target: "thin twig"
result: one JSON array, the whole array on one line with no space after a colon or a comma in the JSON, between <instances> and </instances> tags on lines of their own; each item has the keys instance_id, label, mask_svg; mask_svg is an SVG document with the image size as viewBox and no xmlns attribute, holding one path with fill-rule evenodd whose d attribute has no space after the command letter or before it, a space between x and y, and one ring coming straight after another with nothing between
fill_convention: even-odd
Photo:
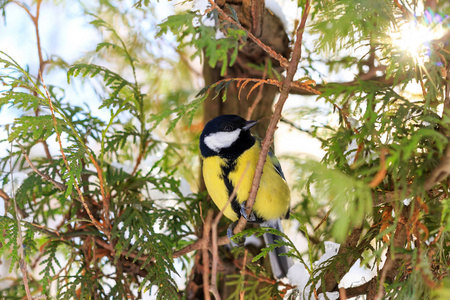
<instances>
[{"instance_id":1,"label":"thin twig","mask_svg":"<svg viewBox=\"0 0 450 300\"><path fill-rule=\"evenodd\" d=\"M29 165L32 170L44 179L52 183L57 188L61 191L65 191L66 190L66 186L50 177L49 175L45 174L38 169L37 168L32 162L27 153L25 148L16 140L17 145L21 148L22 153L25 159Z\"/></svg>"},{"instance_id":2,"label":"thin twig","mask_svg":"<svg viewBox=\"0 0 450 300\"><path fill-rule=\"evenodd\" d=\"M204 242L202 248L203 270L204 270L202 275L203 277L203 282L204 296L206 300L210 300L211 299L210 295L209 280L209 255L207 247L208 243L209 245L210 237L211 223L213 215L213 211L209 209L207 216L206 221L204 224L203 231L203 235L202 239L206 242Z\"/></svg>"},{"instance_id":3,"label":"thin twig","mask_svg":"<svg viewBox=\"0 0 450 300\"><path fill-rule=\"evenodd\" d=\"M216 300L221 300L220 294L219 294L217 286L217 268L219 260L218 249L217 241L218 237L217 227L221 217L222 217L223 213L222 211L226 209L227 205L226 205L223 210L220 211L214 220L212 224L212 254L213 258L211 270L211 281L210 290L213 294ZM231 195L227 203L231 202Z\"/></svg>"},{"instance_id":4,"label":"thin twig","mask_svg":"<svg viewBox=\"0 0 450 300\"><path fill-rule=\"evenodd\" d=\"M38 73L43 75L45 66L49 61L43 59L40 34L39 31L39 21L40 11L42 0L36 0L36 11L34 16L27 6L20 2L13 0L10 1L14 3L20 7L25 10L25 11L29 16L33 23L35 30L37 44L37 48L39 61L39 66ZM42 140L42 142L46 156L49 161L53 160L46 140ZM35 111L35 115L38 116L40 111L39 106ZM32 92L34 96L37 96L37 91L33 90ZM39 77L37 83L39 86Z\"/></svg>"},{"instance_id":5,"label":"thin twig","mask_svg":"<svg viewBox=\"0 0 450 300\"><path fill-rule=\"evenodd\" d=\"M278 281L272 278L266 277L265 277L261 274L256 274L251 271L245 268L245 275L247 275L257 279L259 282L270 283L268 284L273 285L277 284L277 285L285 287L287 289L293 289L296 287L287 283L281 282L283 281ZM233 264L239 269L244 269L244 268L245 267L235 260L233 260Z\"/></svg>"},{"instance_id":6,"label":"thin twig","mask_svg":"<svg viewBox=\"0 0 450 300\"><path fill-rule=\"evenodd\" d=\"M8 212L10 203L11 203L11 199L7 193L2 189L0 189L0 197L4 199L4 209L5 217ZM28 217L29 214L19 207L18 206L17 211L23 219L24 218Z\"/></svg>"},{"instance_id":7,"label":"thin twig","mask_svg":"<svg viewBox=\"0 0 450 300\"><path fill-rule=\"evenodd\" d=\"M321 220L317 226L316 224L316 228L315 226L314 231L317 231L320 226L327 220L331 212L331 210L332 209L328 210L326 214Z\"/></svg>"},{"instance_id":8,"label":"thin twig","mask_svg":"<svg viewBox=\"0 0 450 300\"><path fill-rule=\"evenodd\" d=\"M376 175L375 176L369 184L370 187L373 188L377 187L383 180L385 177L387 172L386 163L386 155L388 152L389 151L385 148L383 148L381 149L380 160L380 168Z\"/></svg>"},{"instance_id":9,"label":"thin twig","mask_svg":"<svg viewBox=\"0 0 450 300\"><path fill-rule=\"evenodd\" d=\"M246 266L246 262L248 254L248 249L246 248L244 252L243 265L240 273L243 280L241 280L242 284L242 285L240 288L240 300L244 300L245 298L245 289L243 285L245 284Z\"/></svg>"},{"instance_id":10,"label":"thin twig","mask_svg":"<svg viewBox=\"0 0 450 300\"><path fill-rule=\"evenodd\" d=\"M100 189L103 201L103 217L105 221L104 231L108 239L112 242L111 233L110 208L109 210L110 204L110 199L111 195L109 191L107 193L105 190L105 186L106 186L104 181L102 168L99 165L96 160L91 153L89 153L89 157L91 161L94 165L97 171L99 182ZM113 246L113 257L115 257L115 251Z\"/></svg>"},{"instance_id":11,"label":"thin twig","mask_svg":"<svg viewBox=\"0 0 450 300\"><path fill-rule=\"evenodd\" d=\"M209 86L209 87L205 93L209 93L211 89L217 86L222 83L237 81L239 86L242 82L238 96L240 99L240 94L242 90L248 83L253 82L257 83L252 89L258 85L265 84L276 86L280 89L282 88L284 83L280 81L273 79L248 78L247 78L225 78L220 80ZM321 93L311 86L310 81L301 82L295 81L291 83L291 88L298 90L296 91L301 91L305 92L309 95L320 95Z\"/></svg>"},{"instance_id":12,"label":"thin twig","mask_svg":"<svg viewBox=\"0 0 450 300\"><path fill-rule=\"evenodd\" d=\"M257 96L256 97L251 106L248 108L247 115L246 119L249 120L251 119L254 111L257 105L259 104L263 97L264 84L260 84L260 85ZM267 71L268 63L266 58L264 70L262 77L263 80L265 80L267 75ZM248 94L247 98L249 96Z\"/></svg>"},{"instance_id":13,"label":"thin twig","mask_svg":"<svg viewBox=\"0 0 450 300\"><path fill-rule=\"evenodd\" d=\"M378 291L375 300L381 300L383 297L385 292L384 285L386 278L386 277L388 270L390 270L393 264L392 258L388 257L383 268L381 273Z\"/></svg>"},{"instance_id":14,"label":"thin twig","mask_svg":"<svg viewBox=\"0 0 450 300\"><path fill-rule=\"evenodd\" d=\"M23 275L23 281L26 293L28 300L32 300L32 298L28 282L28 278L27 265L25 258L23 242L22 235L21 220L18 212L18 208L17 203L15 197L13 172L12 161L12 156L10 156L10 167L11 181L12 197L14 205L17 224L18 230L18 234L17 238L19 257L19 265ZM13 147L11 141L11 153Z\"/></svg>"},{"instance_id":15,"label":"thin twig","mask_svg":"<svg viewBox=\"0 0 450 300\"><path fill-rule=\"evenodd\" d=\"M41 73L40 75L42 84L46 94L47 98L54 125L56 135L62 157L67 170L70 174L71 168L64 151L62 144L61 136L58 130L57 120L55 114L53 104L47 88ZM105 230L104 226L97 220L94 217L87 204L85 200L82 192L78 183L78 179L74 177L74 185L80 199L83 205L91 220L98 230L102 231ZM110 229L105 229L108 230Z\"/></svg>"}]
</instances>

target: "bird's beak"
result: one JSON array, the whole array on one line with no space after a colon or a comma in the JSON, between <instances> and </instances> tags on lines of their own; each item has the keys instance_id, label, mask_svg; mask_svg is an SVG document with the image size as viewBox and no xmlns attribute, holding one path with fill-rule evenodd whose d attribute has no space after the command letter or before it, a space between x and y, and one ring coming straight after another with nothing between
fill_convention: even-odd
<instances>
[{"instance_id":1,"label":"bird's beak","mask_svg":"<svg viewBox=\"0 0 450 300\"><path fill-rule=\"evenodd\" d=\"M248 130L254 126L259 122L257 121L247 121L245 126L241 129L246 130Z\"/></svg>"}]
</instances>

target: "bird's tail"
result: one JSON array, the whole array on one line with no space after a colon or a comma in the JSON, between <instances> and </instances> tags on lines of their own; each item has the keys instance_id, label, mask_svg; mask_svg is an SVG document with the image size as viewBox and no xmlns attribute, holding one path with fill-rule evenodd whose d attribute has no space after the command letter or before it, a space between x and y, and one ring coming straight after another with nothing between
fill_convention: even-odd
<instances>
[{"instance_id":1,"label":"bird's tail","mask_svg":"<svg viewBox=\"0 0 450 300\"><path fill-rule=\"evenodd\" d=\"M273 273L275 277L279 279L285 277L286 277L287 273L289 269L293 264L291 258L287 256L279 256L283 253L287 253L287 249L286 246L281 246L274 249L274 251L269 252L269 257ZM283 238L277 235L270 233L265 233L264 238L266 245L271 244L276 244L276 240L283 240ZM279 231L283 232L280 218L278 220L266 222L260 225L273 228Z\"/></svg>"}]
</instances>

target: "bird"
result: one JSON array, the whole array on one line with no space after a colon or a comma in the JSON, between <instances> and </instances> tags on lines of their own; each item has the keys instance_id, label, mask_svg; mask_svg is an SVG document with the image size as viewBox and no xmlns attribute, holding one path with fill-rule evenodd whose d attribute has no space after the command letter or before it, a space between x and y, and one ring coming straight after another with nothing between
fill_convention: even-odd
<instances>
[{"instance_id":1,"label":"bird","mask_svg":"<svg viewBox=\"0 0 450 300\"><path fill-rule=\"evenodd\" d=\"M256 125L257 121L248 121L237 115L221 115L208 122L204 127L199 140L199 146L203 162L202 171L206 188L211 198L217 207L231 221L236 222L242 214L249 222L256 223L282 231L281 218L289 218L290 208L290 191L285 179L280 163L271 151L267 155L257 195L250 216L245 213L247 200L249 195L261 148L260 140L251 134L250 129ZM284 278L293 262L286 256L278 255L287 252L286 246L282 246L269 253L269 257L275 278ZM265 244L273 244L282 237L269 233L264 233ZM228 205L229 198L236 187L235 196ZM232 234L232 229L227 232Z\"/></svg>"}]
</instances>

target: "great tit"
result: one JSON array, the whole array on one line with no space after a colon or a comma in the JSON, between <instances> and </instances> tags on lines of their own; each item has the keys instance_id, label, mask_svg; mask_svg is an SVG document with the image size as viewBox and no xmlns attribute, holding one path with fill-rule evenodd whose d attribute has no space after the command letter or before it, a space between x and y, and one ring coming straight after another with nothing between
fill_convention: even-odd
<instances>
[{"instance_id":1,"label":"great tit","mask_svg":"<svg viewBox=\"0 0 450 300\"><path fill-rule=\"evenodd\" d=\"M237 221L242 214L251 222L261 223L262 226L267 226L282 231L280 219L289 217L290 201L290 192L280 165L275 156L270 152L266 159L256 199L250 216L245 215L245 205L248 198L261 148L260 142L250 132L250 128L256 125L258 121L248 121L236 115L223 115L213 119L206 124L200 137L200 148L203 161L203 175L206 187L210 196L218 208L223 211L224 215L232 221ZM278 278L285 277L292 263L288 257L278 255L286 252L286 248L282 246L275 249L275 253L269 253L273 274ZM272 244L281 237L267 233L263 235L267 244ZM227 206L228 199L239 182L240 183L236 191L236 195Z\"/></svg>"}]
</instances>

